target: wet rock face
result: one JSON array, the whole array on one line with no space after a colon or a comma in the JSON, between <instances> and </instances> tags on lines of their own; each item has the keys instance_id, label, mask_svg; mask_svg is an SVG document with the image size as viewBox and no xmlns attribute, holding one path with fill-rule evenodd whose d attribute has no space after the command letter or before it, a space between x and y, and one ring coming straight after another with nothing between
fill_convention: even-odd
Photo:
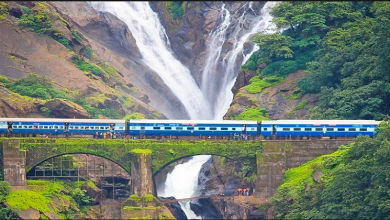
<instances>
[{"instance_id":1,"label":"wet rock face","mask_svg":"<svg viewBox=\"0 0 390 220\"><path fill-rule=\"evenodd\" d=\"M178 202L174 202L166 205L166 206L170 211L175 218L178 219L188 219L186 215L182 209L179 203ZM173 200L176 198L174 197L161 197L168 200Z\"/></svg>"},{"instance_id":2,"label":"wet rock face","mask_svg":"<svg viewBox=\"0 0 390 220\"><path fill-rule=\"evenodd\" d=\"M201 169L199 174L197 194L201 196L221 195L222 194L228 196L235 195L237 188L244 187L252 187L252 185L244 180L243 178L236 175L240 170L242 165L237 161L231 160L223 157L217 156L212 156L212 158L204 164Z\"/></svg>"},{"instance_id":3,"label":"wet rock face","mask_svg":"<svg viewBox=\"0 0 390 220\"><path fill-rule=\"evenodd\" d=\"M220 210L217 209L214 205L212 200L207 198L200 198L202 199L195 200L190 202L190 206L193 211L196 215L201 216L202 219L222 219L222 216Z\"/></svg>"}]
</instances>

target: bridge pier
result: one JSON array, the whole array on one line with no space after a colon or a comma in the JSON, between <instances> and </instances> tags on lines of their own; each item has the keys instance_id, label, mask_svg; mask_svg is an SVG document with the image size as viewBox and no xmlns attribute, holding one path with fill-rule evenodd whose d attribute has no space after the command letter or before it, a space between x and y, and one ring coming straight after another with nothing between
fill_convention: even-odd
<instances>
[{"instance_id":1,"label":"bridge pier","mask_svg":"<svg viewBox=\"0 0 390 220\"><path fill-rule=\"evenodd\" d=\"M10 183L12 190L19 190L26 189L27 182L26 181L26 173L25 169L26 161L26 156L24 151L20 151L20 140L3 140L3 152L4 176L4 180Z\"/></svg>"},{"instance_id":2,"label":"bridge pier","mask_svg":"<svg viewBox=\"0 0 390 220\"><path fill-rule=\"evenodd\" d=\"M131 194L135 194L139 196L144 196L150 194L156 196L152 174L152 162L151 151L149 152L146 150L139 152L136 150L131 151L131 155L130 159L131 163Z\"/></svg>"}]
</instances>

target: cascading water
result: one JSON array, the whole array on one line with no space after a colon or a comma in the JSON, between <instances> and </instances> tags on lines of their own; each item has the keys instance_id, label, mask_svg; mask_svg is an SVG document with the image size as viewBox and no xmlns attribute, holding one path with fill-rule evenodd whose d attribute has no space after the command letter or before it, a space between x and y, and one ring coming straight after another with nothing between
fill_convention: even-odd
<instances>
[{"instance_id":1,"label":"cascading water","mask_svg":"<svg viewBox=\"0 0 390 220\"><path fill-rule=\"evenodd\" d=\"M174 56L170 48L170 44L164 29L159 20L157 15L150 7L148 2L88 2L92 7L100 11L110 12L126 23L134 37L137 45L140 51L145 64L155 71L183 104L188 114L190 119L210 119L211 117L208 105L204 100L202 92L191 75L189 69L180 63Z\"/></svg>"},{"instance_id":2,"label":"cascading water","mask_svg":"<svg viewBox=\"0 0 390 220\"><path fill-rule=\"evenodd\" d=\"M195 194L196 190L198 186L198 179L199 173L203 164L207 162L211 157L210 155L199 155L191 158L188 162L175 166L174 170L170 173L167 176L164 190L158 191L157 194L160 197L167 197L174 196L176 199L189 198L200 196ZM188 219L201 219L201 217L196 215L190 208L190 201L183 201L178 202L185 213Z\"/></svg>"},{"instance_id":3,"label":"cascading water","mask_svg":"<svg viewBox=\"0 0 390 220\"><path fill-rule=\"evenodd\" d=\"M234 84L239 69L249 57L243 53L244 44L249 40L252 35L261 31L269 29L271 25L272 16L269 13L273 7L278 3L276 2L267 2L262 9L260 13L261 16L253 16L257 14L252 8L252 1L243 5L244 10L237 10L235 14L231 17L228 10L225 9L225 4L222 5L221 14L222 23L210 34L208 42L208 49L206 63L202 73L202 91L207 97L209 103L216 103L212 107L212 111L215 119L222 119L224 115L229 107L233 97L231 90ZM225 54L222 53L223 47L227 41L233 42L232 49ZM253 20L250 24L249 30L246 30L245 25L249 15L251 16ZM239 11L243 11L239 17L237 23L232 23L230 19L234 18ZM230 27L230 25L235 25L234 30L229 35L234 37L228 39L227 31ZM254 15L250 15L251 11ZM251 53L254 52L253 48Z\"/></svg>"}]
</instances>

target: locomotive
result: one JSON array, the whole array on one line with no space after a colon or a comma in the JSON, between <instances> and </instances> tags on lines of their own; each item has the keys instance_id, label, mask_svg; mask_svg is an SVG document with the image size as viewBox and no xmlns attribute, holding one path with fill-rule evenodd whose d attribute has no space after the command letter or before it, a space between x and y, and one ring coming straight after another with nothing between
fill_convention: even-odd
<instances>
[{"instance_id":1,"label":"locomotive","mask_svg":"<svg viewBox=\"0 0 390 220\"><path fill-rule=\"evenodd\" d=\"M230 139L237 135L249 137L249 139L281 139L323 138L356 137L360 135L367 135L372 137L376 134L375 131L380 121L370 120L265 120L260 123L256 121L238 120L152 120L146 119L134 120L132 119L127 122L123 120L99 119L70 119L48 118L0 118L0 135L26 137L24 136L48 135L52 137L71 136L89 136L104 132L109 132L118 134L122 137L133 138L133 137L144 138L157 138L166 137L178 139L182 137L186 137L192 139L197 138L204 139L208 138L219 139Z\"/></svg>"}]
</instances>

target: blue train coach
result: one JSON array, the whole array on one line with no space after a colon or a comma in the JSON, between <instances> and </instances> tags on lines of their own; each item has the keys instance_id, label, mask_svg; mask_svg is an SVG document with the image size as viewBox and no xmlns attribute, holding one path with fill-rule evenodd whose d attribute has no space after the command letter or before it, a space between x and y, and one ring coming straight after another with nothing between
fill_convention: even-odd
<instances>
[{"instance_id":1,"label":"blue train coach","mask_svg":"<svg viewBox=\"0 0 390 220\"><path fill-rule=\"evenodd\" d=\"M153 120L143 119L141 120L130 120L129 125L128 123L129 128L128 128L130 135L169 135L192 136L200 135L205 136L227 136L234 135L235 133L239 135L243 134L247 135L256 136L257 134L257 121L249 121L227 120Z\"/></svg>"},{"instance_id":2,"label":"blue train coach","mask_svg":"<svg viewBox=\"0 0 390 220\"><path fill-rule=\"evenodd\" d=\"M381 121L367 120L277 120L273 121L262 121L261 126L261 135L265 137L274 136L279 137L277 136L306 137L310 136L315 137L356 137L360 135L367 135L371 137L375 136L375 130L380 122Z\"/></svg>"}]
</instances>

